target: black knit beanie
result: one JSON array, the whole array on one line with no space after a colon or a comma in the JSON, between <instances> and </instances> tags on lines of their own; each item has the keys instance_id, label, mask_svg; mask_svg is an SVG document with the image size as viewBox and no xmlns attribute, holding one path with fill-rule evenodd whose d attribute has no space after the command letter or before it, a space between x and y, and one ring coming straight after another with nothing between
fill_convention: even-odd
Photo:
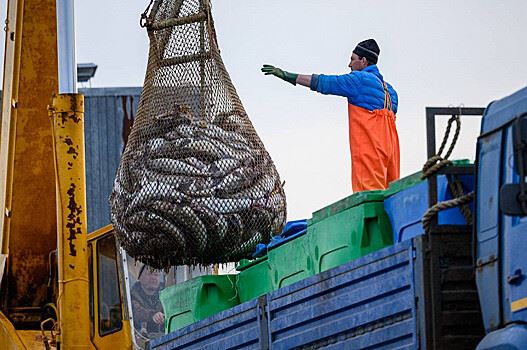
<instances>
[{"instance_id":1,"label":"black knit beanie","mask_svg":"<svg viewBox=\"0 0 527 350\"><path fill-rule=\"evenodd\" d=\"M378 56L380 52L380 48L374 39L368 39L359 43L353 51L356 54L360 57L366 57L369 63L376 64L378 60Z\"/></svg>"}]
</instances>

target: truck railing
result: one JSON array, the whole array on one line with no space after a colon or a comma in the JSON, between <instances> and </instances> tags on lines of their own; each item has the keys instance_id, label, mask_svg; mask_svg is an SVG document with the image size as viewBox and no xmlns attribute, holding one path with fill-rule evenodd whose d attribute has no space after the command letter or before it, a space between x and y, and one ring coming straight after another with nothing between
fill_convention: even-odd
<instances>
[{"instance_id":1,"label":"truck railing","mask_svg":"<svg viewBox=\"0 0 527 350\"><path fill-rule=\"evenodd\" d=\"M427 146L427 157L430 159L438 154L436 147L436 117L439 116L478 116L482 116L486 108L476 107L426 107L426 124ZM440 169L428 178L429 194L429 207L436 205L438 201L437 190L437 175L445 174L446 175L468 175L474 173L474 166L467 167L465 166L449 166ZM431 226L437 226L437 217L432 218ZM448 138L448 133L444 136Z\"/></svg>"}]
</instances>

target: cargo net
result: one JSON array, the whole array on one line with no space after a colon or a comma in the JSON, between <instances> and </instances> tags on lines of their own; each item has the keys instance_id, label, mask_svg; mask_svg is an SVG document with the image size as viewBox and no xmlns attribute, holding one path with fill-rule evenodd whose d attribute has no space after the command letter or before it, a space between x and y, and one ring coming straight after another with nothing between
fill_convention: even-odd
<instances>
[{"instance_id":1,"label":"cargo net","mask_svg":"<svg viewBox=\"0 0 527 350\"><path fill-rule=\"evenodd\" d=\"M130 256L155 268L164 268L174 265L194 265L236 261L247 256L259 242L269 243L271 234L281 230L286 218L286 201L281 181L273 163L244 109L221 59L208 0L166 0L154 2L145 21L150 40L149 60L138 112L117 172L110 200L112 220L118 240Z\"/></svg>"}]
</instances>

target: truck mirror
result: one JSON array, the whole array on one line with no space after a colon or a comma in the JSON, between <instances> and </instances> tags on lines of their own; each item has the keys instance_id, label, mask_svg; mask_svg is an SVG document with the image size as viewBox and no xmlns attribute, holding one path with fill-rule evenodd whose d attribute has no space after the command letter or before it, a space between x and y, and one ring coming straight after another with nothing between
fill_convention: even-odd
<instances>
[{"instance_id":1,"label":"truck mirror","mask_svg":"<svg viewBox=\"0 0 527 350\"><path fill-rule=\"evenodd\" d=\"M525 174L527 174L527 115L521 115L513 125L513 134L514 156L514 167L517 173L520 174L521 181L524 181Z\"/></svg>"},{"instance_id":2,"label":"truck mirror","mask_svg":"<svg viewBox=\"0 0 527 350\"><path fill-rule=\"evenodd\" d=\"M527 114L522 114L515 121L512 128L513 135L514 157L514 169L519 175L519 183L515 184L504 184L500 189L500 210L506 215L519 216L523 216L527 215L527 185L526 181L527 167Z\"/></svg>"},{"instance_id":3,"label":"truck mirror","mask_svg":"<svg viewBox=\"0 0 527 350\"><path fill-rule=\"evenodd\" d=\"M504 184L500 189L500 209L504 215L515 216L523 216L527 215L527 213L524 209L520 200L521 189L520 184Z\"/></svg>"}]
</instances>

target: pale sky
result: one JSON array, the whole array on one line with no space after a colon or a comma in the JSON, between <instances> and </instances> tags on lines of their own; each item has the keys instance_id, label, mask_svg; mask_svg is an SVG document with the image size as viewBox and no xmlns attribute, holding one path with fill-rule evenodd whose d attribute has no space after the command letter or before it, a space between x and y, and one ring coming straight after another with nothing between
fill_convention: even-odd
<instances>
[{"instance_id":1,"label":"pale sky","mask_svg":"<svg viewBox=\"0 0 527 350\"><path fill-rule=\"evenodd\" d=\"M311 213L351 194L346 98L319 95L299 86L295 87L276 78L263 76L260 72L261 64L270 63L292 72L305 73L346 74L350 53L358 42L368 38L376 38L381 50L378 66L386 80L394 86L399 96L398 129L401 142L401 175L407 175L419 170L426 159L425 106L450 106L485 107L493 100L506 96L527 85L527 48L524 37L527 32L527 1L523 0L364 1L346 0L212 0L214 19L223 60L250 118L275 163L285 185L289 220L311 217ZM141 86L144 78L148 52L148 39L145 30L139 27L139 15L148 4L149 0L76 0L77 58L79 63L93 62L99 66L91 87ZM465 120L462 129L462 139L451 159L474 158L474 144L480 120ZM2 0L2 19L6 10L6 0ZM445 118L437 125L442 130Z\"/></svg>"}]
</instances>

